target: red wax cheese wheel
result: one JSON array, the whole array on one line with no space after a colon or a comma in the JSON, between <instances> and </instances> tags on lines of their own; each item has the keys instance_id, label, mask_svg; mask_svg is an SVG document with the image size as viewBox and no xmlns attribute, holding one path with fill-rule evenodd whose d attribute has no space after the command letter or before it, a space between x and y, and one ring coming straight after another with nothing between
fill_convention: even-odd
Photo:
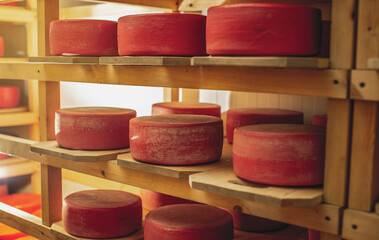
<instances>
[{"instance_id":1,"label":"red wax cheese wheel","mask_svg":"<svg viewBox=\"0 0 379 240\"><path fill-rule=\"evenodd\" d=\"M57 20L50 23L50 51L52 55L118 55L117 36L117 22L101 20Z\"/></svg>"},{"instance_id":2,"label":"red wax cheese wheel","mask_svg":"<svg viewBox=\"0 0 379 240\"><path fill-rule=\"evenodd\" d=\"M287 226L287 224L263 218L262 218L247 214L232 210L228 210L224 209L227 211L232 215L233 219L234 228L240 230L244 231L257 232L262 232L273 231L281 229Z\"/></svg>"},{"instance_id":3,"label":"red wax cheese wheel","mask_svg":"<svg viewBox=\"0 0 379 240\"><path fill-rule=\"evenodd\" d=\"M11 157L8 155L0 153L0 160L5 159Z\"/></svg>"},{"instance_id":4,"label":"red wax cheese wheel","mask_svg":"<svg viewBox=\"0 0 379 240\"><path fill-rule=\"evenodd\" d=\"M55 128L55 132L57 141L60 146L73 149L87 149L92 150L125 148L129 146L129 120L137 116L135 110L116 108L92 107L84 107L80 108L61 109L56 112L55 119L56 123Z\"/></svg>"},{"instance_id":5,"label":"red wax cheese wheel","mask_svg":"<svg viewBox=\"0 0 379 240\"><path fill-rule=\"evenodd\" d=\"M144 231L144 240L156 240L158 239L171 240L233 240L233 222L232 217L228 212L212 206L196 204L179 204L162 207L151 211L146 217Z\"/></svg>"},{"instance_id":6,"label":"red wax cheese wheel","mask_svg":"<svg viewBox=\"0 0 379 240\"><path fill-rule=\"evenodd\" d=\"M17 230L17 229L12 228L4 224L0 223L0 239L3 240L12 240L16 239L20 237L26 236L26 234Z\"/></svg>"},{"instance_id":7,"label":"red wax cheese wheel","mask_svg":"<svg viewBox=\"0 0 379 240\"><path fill-rule=\"evenodd\" d=\"M257 3L245 3L243 4L233 4L213 7L208 10L206 34L207 53L213 55L317 55L320 47L321 23L321 11L318 9L304 6L273 4Z\"/></svg>"},{"instance_id":8,"label":"red wax cheese wheel","mask_svg":"<svg viewBox=\"0 0 379 240\"><path fill-rule=\"evenodd\" d=\"M222 119L210 116L194 115L179 115L169 115L151 116L135 118L130 121L130 150L133 158L140 161L165 165L189 165L212 162L217 160L221 157L223 142L223 130Z\"/></svg>"},{"instance_id":9,"label":"red wax cheese wheel","mask_svg":"<svg viewBox=\"0 0 379 240\"><path fill-rule=\"evenodd\" d=\"M5 196L0 198L0 202L11 206L26 212L31 213L32 213L41 208L41 196L36 194L24 193L16 193L18 194L13 194Z\"/></svg>"},{"instance_id":10,"label":"red wax cheese wheel","mask_svg":"<svg viewBox=\"0 0 379 240\"><path fill-rule=\"evenodd\" d=\"M38 239L31 236L26 236L24 237L18 238L15 240L38 240Z\"/></svg>"},{"instance_id":11,"label":"red wax cheese wheel","mask_svg":"<svg viewBox=\"0 0 379 240\"><path fill-rule=\"evenodd\" d=\"M141 199L137 196L123 191L105 190L88 190L71 194L65 198L63 205L63 217L64 227L68 233L78 237L91 238L111 238L125 236L141 228L142 220L142 212Z\"/></svg>"},{"instance_id":12,"label":"red wax cheese wheel","mask_svg":"<svg viewBox=\"0 0 379 240\"><path fill-rule=\"evenodd\" d=\"M325 114L323 115L315 115L312 120L312 125L324 126L325 128L327 125L327 115Z\"/></svg>"},{"instance_id":13,"label":"red wax cheese wheel","mask_svg":"<svg viewBox=\"0 0 379 240\"><path fill-rule=\"evenodd\" d=\"M141 189L140 190L140 195L142 200L143 208L149 211L153 210L157 208L169 205L180 204L195 204L196 202L189 200L176 197L164 194L149 190Z\"/></svg>"},{"instance_id":14,"label":"red wax cheese wheel","mask_svg":"<svg viewBox=\"0 0 379 240\"><path fill-rule=\"evenodd\" d=\"M119 18L118 25L118 37L119 55L180 55L184 56L201 55L205 55L205 33L206 17L201 15L172 13L157 13L155 14L146 14L130 15Z\"/></svg>"},{"instance_id":15,"label":"red wax cheese wheel","mask_svg":"<svg viewBox=\"0 0 379 240\"><path fill-rule=\"evenodd\" d=\"M221 108L220 106L216 104L202 103L195 103L173 102L162 102L164 103L159 103L153 104L152 109L152 115L156 115L177 114L188 114L203 115L207 115L216 117L220 117L221 115Z\"/></svg>"},{"instance_id":16,"label":"red wax cheese wheel","mask_svg":"<svg viewBox=\"0 0 379 240\"><path fill-rule=\"evenodd\" d=\"M0 108L11 108L18 107L20 102L20 95L19 88L16 86L0 86Z\"/></svg>"},{"instance_id":17,"label":"red wax cheese wheel","mask_svg":"<svg viewBox=\"0 0 379 240\"><path fill-rule=\"evenodd\" d=\"M308 230L308 240L320 240L321 238L321 232L315 230L309 229Z\"/></svg>"},{"instance_id":18,"label":"red wax cheese wheel","mask_svg":"<svg viewBox=\"0 0 379 240\"><path fill-rule=\"evenodd\" d=\"M3 37L0 36L0 57L3 57L4 55L4 41Z\"/></svg>"},{"instance_id":19,"label":"red wax cheese wheel","mask_svg":"<svg viewBox=\"0 0 379 240\"><path fill-rule=\"evenodd\" d=\"M0 187L0 197L2 197L8 195L8 188L7 184L1 184Z\"/></svg>"},{"instance_id":20,"label":"red wax cheese wheel","mask_svg":"<svg viewBox=\"0 0 379 240\"><path fill-rule=\"evenodd\" d=\"M235 130L233 149L233 166L235 174L239 177L249 181L266 184L292 186L299 186L318 185L323 183L324 162L325 148L325 128L319 126L292 124L266 124L264 125L256 125L241 127Z\"/></svg>"},{"instance_id":21,"label":"red wax cheese wheel","mask_svg":"<svg viewBox=\"0 0 379 240\"><path fill-rule=\"evenodd\" d=\"M298 111L287 110L281 109L259 108L238 108L228 110L227 114L226 123L226 128L227 138L230 143L233 143L234 129L238 127L249 125L264 124L285 123L289 124L303 123L303 113Z\"/></svg>"},{"instance_id":22,"label":"red wax cheese wheel","mask_svg":"<svg viewBox=\"0 0 379 240\"><path fill-rule=\"evenodd\" d=\"M14 1L16 2L1 3L0 4L0 5L13 6L18 6L18 1Z\"/></svg>"}]
</instances>

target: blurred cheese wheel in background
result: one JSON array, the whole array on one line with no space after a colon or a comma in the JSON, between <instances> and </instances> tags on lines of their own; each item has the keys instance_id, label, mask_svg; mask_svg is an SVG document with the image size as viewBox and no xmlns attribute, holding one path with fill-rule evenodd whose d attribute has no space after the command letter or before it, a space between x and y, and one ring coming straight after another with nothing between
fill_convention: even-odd
<instances>
[{"instance_id":1,"label":"blurred cheese wheel in background","mask_svg":"<svg viewBox=\"0 0 379 240\"><path fill-rule=\"evenodd\" d=\"M233 240L233 222L232 217L228 212L213 206L197 204L177 204L163 207L153 210L146 216L144 230L144 240L155 240L159 239L172 240Z\"/></svg>"},{"instance_id":2,"label":"blurred cheese wheel in background","mask_svg":"<svg viewBox=\"0 0 379 240\"><path fill-rule=\"evenodd\" d=\"M144 189L140 189L140 195L142 200L143 208L148 211L150 211L160 207L176 204L192 204L196 203L196 202L189 200L176 197L149 190Z\"/></svg>"},{"instance_id":3,"label":"blurred cheese wheel in background","mask_svg":"<svg viewBox=\"0 0 379 240\"><path fill-rule=\"evenodd\" d=\"M130 120L130 150L134 159L145 162L166 165L189 165L213 162L219 159L222 153L223 139L223 130L222 119L210 116L194 115L185 115L180 114L176 115L165 115L141 117Z\"/></svg>"},{"instance_id":4,"label":"blurred cheese wheel in background","mask_svg":"<svg viewBox=\"0 0 379 240\"><path fill-rule=\"evenodd\" d=\"M252 182L267 184L287 186L302 186L319 185L323 183L324 162L325 148L325 138L326 132L324 127L319 126L292 124L266 124L264 125L255 125L240 127L235 130L233 149L233 166L235 174L239 177Z\"/></svg>"},{"instance_id":5,"label":"blurred cheese wheel in background","mask_svg":"<svg viewBox=\"0 0 379 240\"><path fill-rule=\"evenodd\" d=\"M4 224L0 223L0 239L3 240L13 240L24 236L28 236L25 233L21 232L18 230L10 227Z\"/></svg>"},{"instance_id":6,"label":"blurred cheese wheel in background","mask_svg":"<svg viewBox=\"0 0 379 240\"><path fill-rule=\"evenodd\" d=\"M233 143L234 129L241 126L260 124L288 123L295 124L299 124L303 123L303 113L298 111L288 110L282 109L260 108L237 108L235 109L231 109L227 111L226 126L227 138L230 143Z\"/></svg>"},{"instance_id":7,"label":"blurred cheese wheel in background","mask_svg":"<svg viewBox=\"0 0 379 240\"><path fill-rule=\"evenodd\" d=\"M5 159L11 157L8 155L0 153L0 160Z\"/></svg>"},{"instance_id":8,"label":"blurred cheese wheel in background","mask_svg":"<svg viewBox=\"0 0 379 240\"><path fill-rule=\"evenodd\" d=\"M317 115L313 116L312 123L312 125L324 126L325 128L327 125L327 114L322 114L324 115Z\"/></svg>"},{"instance_id":9,"label":"blurred cheese wheel in background","mask_svg":"<svg viewBox=\"0 0 379 240\"><path fill-rule=\"evenodd\" d=\"M209 8L207 18L206 35L207 53L213 55L265 55L269 56L282 55L315 55L319 54L321 33L321 11L318 9L304 6L261 3L243 3L239 4L230 4L219 6Z\"/></svg>"},{"instance_id":10,"label":"blurred cheese wheel in background","mask_svg":"<svg viewBox=\"0 0 379 240\"><path fill-rule=\"evenodd\" d=\"M65 197L63 205L63 221L65 230L70 234L75 236L87 238L113 238L127 235L141 228L142 222L142 207L140 197L133 194L121 191L109 190L89 190L85 191L77 192Z\"/></svg>"},{"instance_id":11,"label":"blurred cheese wheel in background","mask_svg":"<svg viewBox=\"0 0 379 240\"><path fill-rule=\"evenodd\" d=\"M42 218L42 209L40 209L32 213L34 215L38 217Z\"/></svg>"},{"instance_id":12,"label":"blurred cheese wheel in background","mask_svg":"<svg viewBox=\"0 0 379 240\"><path fill-rule=\"evenodd\" d=\"M319 231L314 230L310 229L308 229L308 240L320 240L321 238L321 232Z\"/></svg>"},{"instance_id":13,"label":"blurred cheese wheel in background","mask_svg":"<svg viewBox=\"0 0 379 240\"><path fill-rule=\"evenodd\" d=\"M24 237L18 238L15 240L38 240L38 239L31 236L26 236Z\"/></svg>"},{"instance_id":14,"label":"blurred cheese wheel in background","mask_svg":"<svg viewBox=\"0 0 379 240\"><path fill-rule=\"evenodd\" d=\"M0 202L11 206L21 210L32 214L32 213L41 208L41 196L37 194L27 193L15 193L17 194L13 194L5 196L0 198Z\"/></svg>"},{"instance_id":15,"label":"blurred cheese wheel in background","mask_svg":"<svg viewBox=\"0 0 379 240\"><path fill-rule=\"evenodd\" d=\"M137 116L134 110L118 108L92 107L82 107L80 108L70 108L57 110L55 116L55 132L57 141L60 146L73 149L86 149L90 150L113 149L124 148L129 146L129 120Z\"/></svg>"},{"instance_id":16,"label":"blurred cheese wheel in background","mask_svg":"<svg viewBox=\"0 0 379 240\"><path fill-rule=\"evenodd\" d=\"M177 55L181 56L206 55L205 47L205 34L206 16L191 14L169 13L156 13L154 14L147 14L129 15L119 18L118 25L118 39L119 55Z\"/></svg>"},{"instance_id":17,"label":"blurred cheese wheel in background","mask_svg":"<svg viewBox=\"0 0 379 240\"><path fill-rule=\"evenodd\" d=\"M0 184L0 198L4 196L8 195L8 188L7 184Z\"/></svg>"},{"instance_id":18,"label":"blurred cheese wheel in background","mask_svg":"<svg viewBox=\"0 0 379 240\"><path fill-rule=\"evenodd\" d=\"M0 36L0 57L3 57L4 55L4 40L2 36Z\"/></svg>"},{"instance_id":19,"label":"blurred cheese wheel in background","mask_svg":"<svg viewBox=\"0 0 379 240\"><path fill-rule=\"evenodd\" d=\"M13 1L15 2L1 3L0 4L0 5L13 6L18 6L18 1Z\"/></svg>"},{"instance_id":20,"label":"blurred cheese wheel in background","mask_svg":"<svg viewBox=\"0 0 379 240\"><path fill-rule=\"evenodd\" d=\"M20 94L19 87L15 86L0 86L0 108L14 108L19 106L20 102Z\"/></svg>"},{"instance_id":21,"label":"blurred cheese wheel in background","mask_svg":"<svg viewBox=\"0 0 379 240\"><path fill-rule=\"evenodd\" d=\"M174 102L164 102L162 103L157 103L152 105L152 115L178 114L188 114L203 115L207 115L216 117L220 117L221 115L221 108L220 106L216 104L204 103L196 103Z\"/></svg>"},{"instance_id":22,"label":"blurred cheese wheel in background","mask_svg":"<svg viewBox=\"0 0 379 240\"><path fill-rule=\"evenodd\" d=\"M75 20L71 19L69 20L58 20L50 22L50 30L49 34L50 38L50 53L53 55L118 55L117 38L117 22L102 20Z\"/></svg>"}]
</instances>

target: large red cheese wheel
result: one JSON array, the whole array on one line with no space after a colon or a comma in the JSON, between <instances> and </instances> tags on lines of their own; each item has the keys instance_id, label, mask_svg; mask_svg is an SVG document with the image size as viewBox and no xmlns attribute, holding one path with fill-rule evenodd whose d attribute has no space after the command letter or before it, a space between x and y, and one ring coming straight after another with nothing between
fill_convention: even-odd
<instances>
[{"instance_id":1,"label":"large red cheese wheel","mask_svg":"<svg viewBox=\"0 0 379 240\"><path fill-rule=\"evenodd\" d=\"M146 14L130 15L119 18L118 25L118 37L119 55L180 55L184 56L201 55L205 55L205 33L206 17L201 15L173 13L157 13L155 14Z\"/></svg>"},{"instance_id":2,"label":"large red cheese wheel","mask_svg":"<svg viewBox=\"0 0 379 240\"><path fill-rule=\"evenodd\" d=\"M233 240L233 222L232 217L228 212L212 206L197 204L179 204L175 205L171 205L159 208L152 211L146 216L144 231L144 240L156 240L158 239L171 240Z\"/></svg>"},{"instance_id":3,"label":"large red cheese wheel","mask_svg":"<svg viewBox=\"0 0 379 240\"><path fill-rule=\"evenodd\" d=\"M0 108L11 108L18 107L20 102L20 94L19 87L15 86L0 86Z\"/></svg>"},{"instance_id":4,"label":"large red cheese wheel","mask_svg":"<svg viewBox=\"0 0 379 240\"><path fill-rule=\"evenodd\" d=\"M213 7L208 10L206 34L207 53L213 55L317 55L320 47L321 17L321 12L319 9L303 6L260 3L245 3L241 4L232 4Z\"/></svg>"},{"instance_id":5,"label":"large red cheese wheel","mask_svg":"<svg viewBox=\"0 0 379 240\"><path fill-rule=\"evenodd\" d=\"M134 159L145 162L167 165L188 165L212 162L217 160L221 157L223 142L223 129L222 120L216 117L199 115L179 115L170 115L150 116L137 118L130 120L130 150Z\"/></svg>"},{"instance_id":6,"label":"large red cheese wheel","mask_svg":"<svg viewBox=\"0 0 379 240\"><path fill-rule=\"evenodd\" d=\"M317 115L313 116L312 123L312 125L324 126L325 128L327 125L327 114L322 114L324 115Z\"/></svg>"},{"instance_id":7,"label":"large red cheese wheel","mask_svg":"<svg viewBox=\"0 0 379 240\"><path fill-rule=\"evenodd\" d=\"M63 204L63 217L64 227L68 233L78 237L91 238L111 238L125 236L141 228L142 220L142 212L141 199L137 196L123 191L105 190L89 190L85 191L77 192L66 197Z\"/></svg>"},{"instance_id":8,"label":"large red cheese wheel","mask_svg":"<svg viewBox=\"0 0 379 240\"><path fill-rule=\"evenodd\" d=\"M221 115L221 108L220 106L216 104L204 103L196 103L174 102L162 102L164 103L159 103L153 104L152 109L152 115L156 115L177 114L188 114L203 115L207 115L216 117L220 117Z\"/></svg>"},{"instance_id":9,"label":"large red cheese wheel","mask_svg":"<svg viewBox=\"0 0 379 240\"><path fill-rule=\"evenodd\" d=\"M114 149L128 147L129 145L129 120L137 116L135 110L116 108L92 107L79 108L61 109L56 111L55 119L56 123L55 128L56 138L59 145L63 147L74 149Z\"/></svg>"},{"instance_id":10,"label":"large red cheese wheel","mask_svg":"<svg viewBox=\"0 0 379 240\"><path fill-rule=\"evenodd\" d=\"M143 208L149 211L153 210L157 208L169 205L180 204L195 204L196 202L189 200L176 197L149 190L144 189L140 189L140 195L142 200Z\"/></svg>"},{"instance_id":11,"label":"large red cheese wheel","mask_svg":"<svg viewBox=\"0 0 379 240\"><path fill-rule=\"evenodd\" d=\"M4 40L2 36L0 36L0 57L3 57L4 55Z\"/></svg>"},{"instance_id":12,"label":"large red cheese wheel","mask_svg":"<svg viewBox=\"0 0 379 240\"><path fill-rule=\"evenodd\" d=\"M227 114L226 123L226 128L227 138L230 143L233 143L234 129L241 126L260 124L286 123L296 124L297 123L303 123L303 113L298 111L280 109L260 108L237 108L228 110Z\"/></svg>"},{"instance_id":13,"label":"large red cheese wheel","mask_svg":"<svg viewBox=\"0 0 379 240\"><path fill-rule=\"evenodd\" d=\"M5 159L11 157L8 155L0 153L0 160Z\"/></svg>"},{"instance_id":14,"label":"large red cheese wheel","mask_svg":"<svg viewBox=\"0 0 379 240\"><path fill-rule=\"evenodd\" d=\"M18 230L1 223L0 224L0 239L3 240L12 240L16 239L20 237L26 236L26 234Z\"/></svg>"},{"instance_id":15,"label":"large red cheese wheel","mask_svg":"<svg viewBox=\"0 0 379 240\"><path fill-rule=\"evenodd\" d=\"M319 126L292 124L266 124L264 125L255 125L240 127L235 130L233 149L233 165L234 171L237 176L246 180L259 183L276 185L297 186L319 185L323 183L324 162L325 148L325 128Z\"/></svg>"},{"instance_id":16,"label":"large red cheese wheel","mask_svg":"<svg viewBox=\"0 0 379 240\"><path fill-rule=\"evenodd\" d=\"M5 196L0 198L0 202L11 206L26 212L31 213L32 213L41 208L41 196L36 194L24 193L16 193L18 194L13 194Z\"/></svg>"},{"instance_id":17,"label":"large red cheese wheel","mask_svg":"<svg viewBox=\"0 0 379 240\"><path fill-rule=\"evenodd\" d=\"M118 55L117 38L117 22L101 20L57 20L50 23L50 53L53 55Z\"/></svg>"}]
</instances>

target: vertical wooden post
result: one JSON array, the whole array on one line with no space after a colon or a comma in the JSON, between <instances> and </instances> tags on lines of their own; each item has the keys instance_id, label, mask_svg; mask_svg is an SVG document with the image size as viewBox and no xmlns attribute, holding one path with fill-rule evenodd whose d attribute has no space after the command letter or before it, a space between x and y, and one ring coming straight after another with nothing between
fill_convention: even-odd
<instances>
[{"instance_id":1,"label":"vertical wooden post","mask_svg":"<svg viewBox=\"0 0 379 240\"><path fill-rule=\"evenodd\" d=\"M199 101L199 90L197 89L189 89L183 88L182 91L182 102L194 103L198 103Z\"/></svg>"},{"instance_id":2,"label":"vertical wooden post","mask_svg":"<svg viewBox=\"0 0 379 240\"><path fill-rule=\"evenodd\" d=\"M175 102L173 101L178 102L179 100L179 88L164 88L164 102Z\"/></svg>"}]
</instances>

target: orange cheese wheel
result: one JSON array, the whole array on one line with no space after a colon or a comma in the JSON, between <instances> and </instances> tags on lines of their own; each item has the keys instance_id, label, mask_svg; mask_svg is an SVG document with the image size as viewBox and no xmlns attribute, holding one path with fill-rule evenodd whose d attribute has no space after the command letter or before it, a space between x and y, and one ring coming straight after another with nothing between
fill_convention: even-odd
<instances>
[{"instance_id":1,"label":"orange cheese wheel","mask_svg":"<svg viewBox=\"0 0 379 240\"><path fill-rule=\"evenodd\" d=\"M246 180L259 183L276 185L291 186L301 186L318 185L323 183L324 162L325 148L325 138L326 132L324 127L319 126L292 124L266 124L262 125L255 125L240 127L235 130L233 149L233 166L235 174L239 177Z\"/></svg>"},{"instance_id":2,"label":"orange cheese wheel","mask_svg":"<svg viewBox=\"0 0 379 240\"><path fill-rule=\"evenodd\" d=\"M31 213L32 213L41 208L41 196L36 194L26 193L15 193L17 194L13 194L5 196L0 198L0 202L11 206L26 212Z\"/></svg>"},{"instance_id":3,"label":"orange cheese wheel","mask_svg":"<svg viewBox=\"0 0 379 240\"><path fill-rule=\"evenodd\" d=\"M317 115L313 116L312 123L312 125L324 126L325 128L327 125L327 115L325 114L321 115Z\"/></svg>"},{"instance_id":4,"label":"orange cheese wheel","mask_svg":"<svg viewBox=\"0 0 379 240\"><path fill-rule=\"evenodd\" d=\"M15 86L0 86L0 108L14 108L19 106L20 102L20 94L19 87Z\"/></svg>"},{"instance_id":5,"label":"orange cheese wheel","mask_svg":"<svg viewBox=\"0 0 379 240\"><path fill-rule=\"evenodd\" d=\"M130 120L130 150L134 159L145 162L166 165L189 165L212 162L218 160L221 156L223 141L223 129L222 120L216 117L199 115L165 115L141 117Z\"/></svg>"},{"instance_id":6,"label":"orange cheese wheel","mask_svg":"<svg viewBox=\"0 0 379 240\"><path fill-rule=\"evenodd\" d=\"M0 36L0 57L3 57L4 55L4 40L2 36Z\"/></svg>"},{"instance_id":7,"label":"orange cheese wheel","mask_svg":"<svg viewBox=\"0 0 379 240\"><path fill-rule=\"evenodd\" d=\"M137 116L135 110L116 108L92 107L83 107L81 108L75 108L61 109L56 111L55 120L56 120L55 131L58 144L63 147L74 149L87 149L91 150L100 149L111 149L124 148L129 146L129 120Z\"/></svg>"},{"instance_id":8,"label":"orange cheese wheel","mask_svg":"<svg viewBox=\"0 0 379 240\"><path fill-rule=\"evenodd\" d=\"M143 208L146 210L150 211L160 207L176 204L192 204L196 203L196 202L189 200L176 197L149 190L144 189L140 189L140 195L142 200Z\"/></svg>"},{"instance_id":9,"label":"orange cheese wheel","mask_svg":"<svg viewBox=\"0 0 379 240\"><path fill-rule=\"evenodd\" d=\"M63 205L63 221L65 230L72 235L85 238L113 238L127 235L141 228L142 222L142 207L140 197L123 191L107 190L89 190L85 191L77 192L65 197Z\"/></svg>"},{"instance_id":10,"label":"orange cheese wheel","mask_svg":"<svg viewBox=\"0 0 379 240\"><path fill-rule=\"evenodd\" d=\"M38 239L31 236L26 236L24 237L18 238L15 240L38 240Z\"/></svg>"},{"instance_id":11,"label":"orange cheese wheel","mask_svg":"<svg viewBox=\"0 0 379 240\"><path fill-rule=\"evenodd\" d=\"M221 115L221 108L220 106L216 104L202 103L195 103L175 102L162 102L164 103L159 103L153 104L152 109L152 115L178 114L188 114L203 115L207 115L216 117L220 117Z\"/></svg>"},{"instance_id":12,"label":"orange cheese wheel","mask_svg":"<svg viewBox=\"0 0 379 240\"><path fill-rule=\"evenodd\" d=\"M155 240L159 239L172 240L233 240L233 223L232 216L227 212L216 207L198 204L177 204L163 207L154 210L147 214L145 222L144 233L144 240Z\"/></svg>"},{"instance_id":13,"label":"orange cheese wheel","mask_svg":"<svg viewBox=\"0 0 379 240\"><path fill-rule=\"evenodd\" d=\"M20 237L26 236L26 234L18 230L1 223L0 224L0 239L3 240L12 240L16 239Z\"/></svg>"}]
</instances>

